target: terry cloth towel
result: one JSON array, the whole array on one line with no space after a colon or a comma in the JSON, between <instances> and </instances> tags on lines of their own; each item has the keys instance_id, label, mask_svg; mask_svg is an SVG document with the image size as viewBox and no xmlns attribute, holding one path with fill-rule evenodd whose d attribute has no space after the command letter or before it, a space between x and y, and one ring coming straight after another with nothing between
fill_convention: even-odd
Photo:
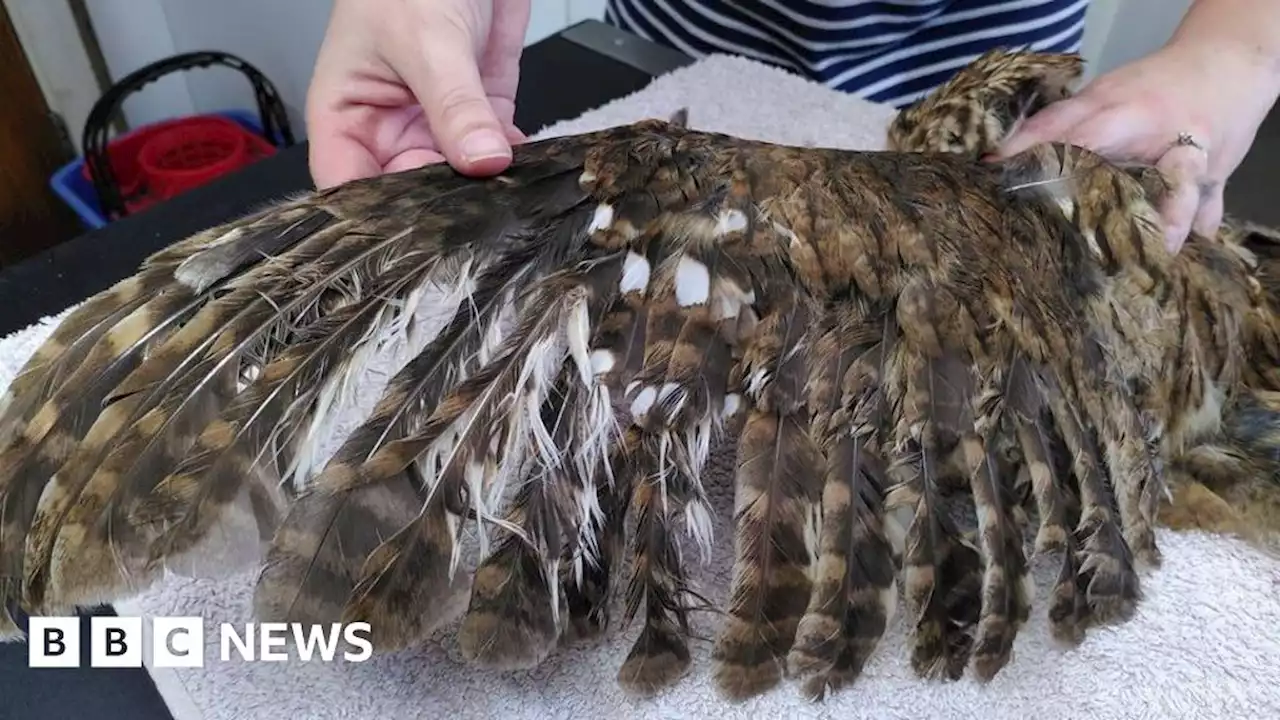
<instances>
[{"instance_id":1,"label":"terry cloth towel","mask_svg":"<svg viewBox=\"0 0 1280 720\"><path fill-rule=\"evenodd\" d=\"M216 623L251 621L252 572L219 581L174 579L116 607L122 615L202 617L206 624L206 662L203 668L151 670L177 720L489 718L793 718L975 720L1082 720L1086 718L1184 720L1280 718L1280 563L1229 539L1161 532L1164 567L1144 578L1145 600L1129 623L1091 631L1082 646L1069 650L1053 643L1044 616L1052 568L1040 568L1032 620L1019 636L1011 663L992 681L927 682L911 672L900 613L859 680L822 704L808 704L788 682L766 695L737 705L719 699L711 681L710 640L695 640L693 670L678 685L653 700L631 700L615 685L615 674L640 627L612 628L601 640L562 647L533 671L501 674L462 665L450 627L420 647L358 663L220 661ZM641 92L542 131L543 137L597 129L669 114L687 105L693 127L783 143L879 150L892 110L841 95L778 70L739 58L711 57L659 79ZM53 318L2 341L0 385L5 385L50 329ZM732 536L722 519L716 529L716 552L705 565L691 552L694 575L721 589L728 587ZM709 482L720 519L732 515L731 478L722 462ZM694 616L697 637L714 638L715 620L707 613ZM371 387L387 379L382 373L370 379Z\"/></svg>"}]
</instances>

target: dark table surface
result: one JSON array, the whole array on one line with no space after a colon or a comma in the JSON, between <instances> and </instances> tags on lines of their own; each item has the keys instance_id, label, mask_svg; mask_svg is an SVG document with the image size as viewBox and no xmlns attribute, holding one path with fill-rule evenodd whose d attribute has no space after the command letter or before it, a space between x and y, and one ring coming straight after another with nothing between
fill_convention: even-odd
<instances>
[{"instance_id":1,"label":"dark table surface","mask_svg":"<svg viewBox=\"0 0 1280 720\"><path fill-rule=\"evenodd\" d=\"M0 272L0 336L16 331L82 300L133 273L146 255L203 229L227 221L280 198L313 189L304 142L196 190L110 224ZM516 125L529 134L643 88L656 76L691 62L691 58L596 22L585 22L530 46L523 53L516 116ZM170 720L170 715L145 669L88 669L88 647L83 647L81 669L28 669L26 644L0 644L0 720ZM111 615L109 607L94 612ZM82 621L87 634L88 615Z\"/></svg>"}]
</instances>

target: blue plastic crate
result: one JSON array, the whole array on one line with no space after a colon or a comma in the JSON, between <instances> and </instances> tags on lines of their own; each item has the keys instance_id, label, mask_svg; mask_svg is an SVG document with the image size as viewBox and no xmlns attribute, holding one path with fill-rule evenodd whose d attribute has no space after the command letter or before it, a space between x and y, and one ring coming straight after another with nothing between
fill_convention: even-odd
<instances>
[{"instance_id":1,"label":"blue plastic crate","mask_svg":"<svg viewBox=\"0 0 1280 720\"><path fill-rule=\"evenodd\" d=\"M83 156L58 169L50 178L50 185L54 192L76 213L87 228L96 229L105 226L109 221L102 212L101 206L92 183L85 178L82 171L85 163ZM209 114L225 117L260 136L264 133L262 127L255 113L239 110L231 110ZM281 147L281 138L269 138L276 147Z\"/></svg>"}]
</instances>

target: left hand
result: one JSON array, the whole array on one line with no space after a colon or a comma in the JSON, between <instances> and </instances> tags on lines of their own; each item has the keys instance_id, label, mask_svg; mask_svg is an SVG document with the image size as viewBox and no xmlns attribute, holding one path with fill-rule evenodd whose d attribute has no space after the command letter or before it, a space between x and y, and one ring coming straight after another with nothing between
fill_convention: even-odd
<instances>
[{"instance_id":1,"label":"left hand","mask_svg":"<svg viewBox=\"0 0 1280 720\"><path fill-rule=\"evenodd\" d=\"M1223 192L1226 181L1242 161L1276 98L1276 70L1246 46L1174 41L1155 53L1097 78L1074 96L1046 108L1028 120L1002 147L998 156L1007 157L1039 143L1057 141L1084 147L1116 161L1152 162L1171 182L1172 190L1159 210L1165 223L1167 246L1176 253L1192 230L1209 237L1217 232L1223 217ZM1178 144L1179 136L1185 133L1194 144Z\"/></svg>"}]
</instances>

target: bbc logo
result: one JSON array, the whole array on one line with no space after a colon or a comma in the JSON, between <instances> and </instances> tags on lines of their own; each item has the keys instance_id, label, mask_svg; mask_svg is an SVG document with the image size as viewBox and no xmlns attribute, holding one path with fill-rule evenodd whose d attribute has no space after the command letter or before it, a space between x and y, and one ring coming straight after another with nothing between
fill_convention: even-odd
<instances>
[{"instance_id":1,"label":"bbc logo","mask_svg":"<svg viewBox=\"0 0 1280 720\"><path fill-rule=\"evenodd\" d=\"M142 667L145 641L141 617L95 617L90 618L89 646L91 667L111 668ZM35 668L57 668L78 667L81 660L81 620L76 617L30 617L29 622L29 666ZM152 623L152 663L157 667L199 667L203 665L204 623L201 618L155 618Z\"/></svg>"},{"instance_id":2,"label":"bbc logo","mask_svg":"<svg viewBox=\"0 0 1280 720\"><path fill-rule=\"evenodd\" d=\"M198 617L157 617L150 619L150 633L144 633L142 617L90 617L90 630L88 638L90 667L107 668L143 667L145 650L147 665L160 668L196 668L205 666L205 621ZM351 662L362 662L370 657L372 650L368 623L334 624L327 627L290 623L248 623L240 627L224 622L218 630L219 660L230 663L234 656L249 662L278 662L297 659L307 663L315 657L324 662L334 662L340 643L358 650L342 652L342 659ZM82 654L81 620L76 617L31 617L29 621L28 657L31 668L71 668L80 666Z\"/></svg>"}]
</instances>

